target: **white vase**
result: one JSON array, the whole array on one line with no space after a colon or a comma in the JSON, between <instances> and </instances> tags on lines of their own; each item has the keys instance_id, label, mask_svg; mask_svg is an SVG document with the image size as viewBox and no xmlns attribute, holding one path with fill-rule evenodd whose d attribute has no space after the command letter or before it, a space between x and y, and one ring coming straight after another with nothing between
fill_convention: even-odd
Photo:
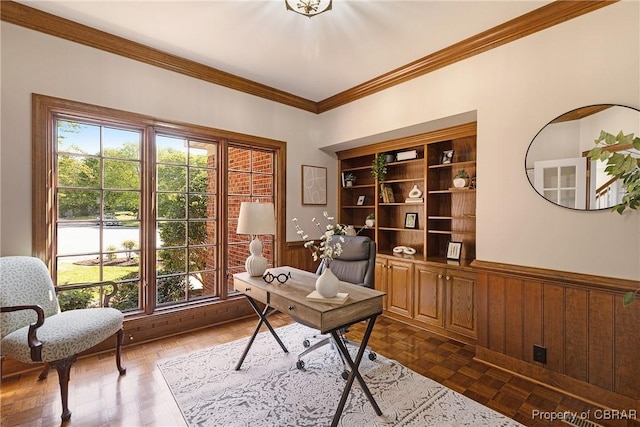
<instances>
[{"instance_id":1,"label":"white vase","mask_svg":"<svg viewBox=\"0 0 640 427\"><path fill-rule=\"evenodd\" d=\"M462 188L466 186L466 179L464 178L456 178L453 180L453 184L455 188Z\"/></svg>"},{"instance_id":2,"label":"white vase","mask_svg":"<svg viewBox=\"0 0 640 427\"><path fill-rule=\"evenodd\" d=\"M326 267L320 276L316 279L316 289L319 294L323 297L328 298L335 297L338 292L338 286L339 282L338 278L334 275L330 268Z\"/></svg>"}]
</instances>

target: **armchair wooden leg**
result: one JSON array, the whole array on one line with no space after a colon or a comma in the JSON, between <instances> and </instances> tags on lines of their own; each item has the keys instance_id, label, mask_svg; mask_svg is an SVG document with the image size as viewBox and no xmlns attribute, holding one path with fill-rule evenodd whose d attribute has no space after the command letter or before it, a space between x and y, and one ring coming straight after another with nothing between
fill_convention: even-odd
<instances>
[{"instance_id":1,"label":"armchair wooden leg","mask_svg":"<svg viewBox=\"0 0 640 427\"><path fill-rule=\"evenodd\" d=\"M126 373L126 368L122 367L121 362L121 348L123 343L124 337L124 330L120 329L117 333L116 358L116 362L119 373L122 375Z\"/></svg>"},{"instance_id":2,"label":"armchair wooden leg","mask_svg":"<svg viewBox=\"0 0 640 427\"><path fill-rule=\"evenodd\" d=\"M62 408L62 416L61 414L62 421L67 421L71 416L71 412L68 408L68 385L70 378L70 370L78 355L74 355L68 358L51 362L50 365L56 369L58 373L61 394Z\"/></svg>"},{"instance_id":3,"label":"armchair wooden leg","mask_svg":"<svg viewBox=\"0 0 640 427\"><path fill-rule=\"evenodd\" d=\"M45 363L41 372L39 375L38 380L43 380L47 378L50 370L50 365L49 363Z\"/></svg>"}]
</instances>

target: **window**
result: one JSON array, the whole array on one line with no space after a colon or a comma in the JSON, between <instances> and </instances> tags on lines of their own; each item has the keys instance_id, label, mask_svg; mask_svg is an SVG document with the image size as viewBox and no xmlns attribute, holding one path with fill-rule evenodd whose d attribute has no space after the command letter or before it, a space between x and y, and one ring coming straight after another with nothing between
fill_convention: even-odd
<instances>
[{"instance_id":1,"label":"window","mask_svg":"<svg viewBox=\"0 0 640 427\"><path fill-rule=\"evenodd\" d=\"M284 162L284 143L212 129L157 121L148 117L38 95L34 95L36 132L33 141L34 163L34 228L33 239L34 255L44 259L50 268L64 310L101 305L106 294L110 305L126 312L146 313L225 299L233 293L232 274L244 270L244 261L248 255L249 237L235 234L240 202L252 200L275 202L277 219L284 202L277 203L277 193L284 188ZM278 254L275 236L262 236L265 256L273 266ZM114 281L118 284L116 293L105 281Z\"/></svg>"}]
</instances>

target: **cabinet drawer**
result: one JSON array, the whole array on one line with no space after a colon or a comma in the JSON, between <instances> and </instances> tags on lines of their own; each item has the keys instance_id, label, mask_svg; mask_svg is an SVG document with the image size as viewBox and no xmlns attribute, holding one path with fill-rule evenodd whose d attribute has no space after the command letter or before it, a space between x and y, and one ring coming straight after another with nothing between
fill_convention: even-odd
<instances>
[{"instance_id":1,"label":"cabinet drawer","mask_svg":"<svg viewBox=\"0 0 640 427\"><path fill-rule=\"evenodd\" d=\"M300 323L317 329L321 329L321 313L318 311L297 303L293 302L290 300L281 296L271 293L270 298L269 305L281 312L290 316Z\"/></svg>"},{"instance_id":2,"label":"cabinet drawer","mask_svg":"<svg viewBox=\"0 0 640 427\"><path fill-rule=\"evenodd\" d=\"M259 287L240 280L234 279L234 289L239 292L248 296L259 302L267 304L267 291Z\"/></svg>"}]
</instances>

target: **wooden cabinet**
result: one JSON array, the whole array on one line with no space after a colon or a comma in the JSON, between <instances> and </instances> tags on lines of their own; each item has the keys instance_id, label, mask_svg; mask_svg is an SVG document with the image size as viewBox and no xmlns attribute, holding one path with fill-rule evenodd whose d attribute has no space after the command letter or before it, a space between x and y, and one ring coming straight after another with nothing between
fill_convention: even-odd
<instances>
[{"instance_id":1,"label":"wooden cabinet","mask_svg":"<svg viewBox=\"0 0 640 427\"><path fill-rule=\"evenodd\" d=\"M475 273L448 269L444 271L444 276L446 292L445 323L445 329L468 337L473 339L477 339L477 319L475 301L476 284Z\"/></svg>"},{"instance_id":2,"label":"wooden cabinet","mask_svg":"<svg viewBox=\"0 0 640 427\"><path fill-rule=\"evenodd\" d=\"M419 322L440 327L444 327L444 318L443 313L444 305L444 273L442 268L418 264L415 267L415 277L414 306L415 320Z\"/></svg>"},{"instance_id":3,"label":"wooden cabinet","mask_svg":"<svg viewBox=\"0 0 640 427\"><path fill-rule=\"evenodd\" d=\"M413 266L411 262L403 261L388 258L386 266L387 302L387 311L411 318L413 315L413 294Z\"/></svg>"}]
</instances>

